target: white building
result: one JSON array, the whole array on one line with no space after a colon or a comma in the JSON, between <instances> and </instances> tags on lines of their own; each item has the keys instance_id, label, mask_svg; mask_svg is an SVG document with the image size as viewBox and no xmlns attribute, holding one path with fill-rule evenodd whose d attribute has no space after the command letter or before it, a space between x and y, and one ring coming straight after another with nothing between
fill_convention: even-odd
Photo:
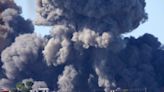
<instances>
[{"instance_id":1,"label":"white building","mask_svg":"<svg viewBox=\"0 0 164 92\"><path fill-rule=\"evenodd\" d=\"M38 88L30 90L30 92L49 92L49 88Z\"/></svg>"}]
</instances>

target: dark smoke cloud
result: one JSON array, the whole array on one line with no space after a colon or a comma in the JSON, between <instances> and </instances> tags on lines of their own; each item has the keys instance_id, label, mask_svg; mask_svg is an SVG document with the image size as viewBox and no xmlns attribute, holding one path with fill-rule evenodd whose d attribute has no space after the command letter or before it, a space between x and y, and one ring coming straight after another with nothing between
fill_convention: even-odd
<instances>
[{"instance_id":1,"label":"dark smoke cloud","mask_svg":"<svg viewBox=\"0 0 164 92\"><path fill-rule=\"evenodd\" d=\"M75 88L74 82L76 81L76 76L77 78L78 73L74 68L74 67L70 65L71 66L65 66L63 73L63 75L60 75L59 78L58 82L59 88L58 92L74 92Z\"/></svg>"},{"instance_id":2,"label":"dark smoke cloud","mask_svg":"<svg viewBox=\"0 0 164 92\"><path fill-rule=\"evenodd\" d=\"M156 40L158 39L149 34L145 34L145 35L137 39L133 38L125 38L125 39L127 46L123 49L116 55L111 55L106 59L110 62L106 62L101 68L106 69L104 65L106 65L109 63L109 66L114 67L108 70L110 71L104 71L106 72L110 72L112 73L112 77L110 77L111 79L115 81L117 86L123 88L144 88L144 87L148 88L150 92L159 92L158 88L159 84L157 81L158 77L156 75L157 72L155 72L154 65L151 63L155 61L152 59L156 56L152 55L155 53L154 51L158 50L160 45L160 43ZM159 57L161 56L157 56L157 58ZM105 73L108 74L110 73ZM160 51L162 51L161 49ZM115 67L117 68L114 68Z\"/></svg>"},{"instance_id":3,"label":"dark smoke cloud","mask_svg":"<svg viewBox=\"0 0 164 92\"><path fill-rule=\"evenodd\" d=\"M1 53L4 49L12 44L17 36L21 34L28 33L32 33L34 29L34 28L31 21L30 20L26 20L22 17L20 16L21 12L21 8L15 4L16 3L12 0L0 0L0 55ZM13 82L7 79L3 78L1 81L1 84L5 84L7 87L7 83L8 84ZM0 78L4 77L4 71L0 68L0 73ZM1 55L0 58L0 67L1 67L2 66Z\"/></svg>"},{"instance_id":4,"label":"dark smoke cloud","mask_svg":"<svg viewBox=\"0 0 164 92\"><path fill-rule=\"evenodd\" d=\"M77 32L73 33L72 41L78 44L82 44L84 48L89 48L91 46L97 47L104 48L108 47L111 37L111 35L110 34L106 32L102 33L101 37L99 34L100 33L95 33L95 31L88 29L84 29L83 31L79 32Z\"/></svg>"},{"instance_id":5,"label":"dark smoke cloud","mask_svg":"<svg viewBox=\"0 0 164 92\"><path fill-rule=\"evenodd\" d=\"M164 53L163 48L157 38L150 34L146 34L138 38L131 37L127 38L121 37L121 34L131 31L136 28L147 19L147 15L144 10L145 6L145 0L69 0L37 0L37 15L36 24L43 25L52 25L53 27L49 35L41 37L33 33L31 22L23 19L20 15L20 8L16 6L14 2L10 0L0 1L0 10L3 10L0 14L0 32L2 33L0 37L0 43L9 45L3 46L1 57L1 64L2 68L0 72L0 87L13 87L16 83L21 81L24 82L30 80L34 82L33 88L43 87L47 87L58 92L65 92L63 91L72 92L98 92L96 91L108 92L112 89L142 89L147 88L148 92L161 92L159 91L164 85L164 74L163 69ZM3 8L4 2L7 6L7 8Z\"/></svg>"},{"instance_id":6,"label":"dark smoke cloud","mask_svg":"<svg viewBox=\"0 0 164 92\"><path fill-rule=\"evenodd\" d=\"M119 0L103 0L99 1L95 0L37 0L37 4L38 6L37 11L38 15L37 17L36 24L44 24L48 25L61 24L72 24L76 27L76 31L78 31L86 27L96 31L101 32L108 31L116 33L123 33L128 32L138 27L141 21L143 21L143 22L147 19L147 15L144 10L145 5L146 5L144 0L125 0L127 1Z\"/></svg>"},{"instance_id":7,"label":"dark smoke cloud","mask_svg":"<svg viewBox=\"0 0 164 92\"><path fill-rule=\"evenodd\" d=\"M62 25L57 25L55 26L54 27L52 31L51 30L52 37L48 42L44 49L43 53L47 62L48 65L53 65L55 66L65 63L70 50L70 39L68 39L69 32L70 34L71 32L70 28L67 27Z\"/></svg>"},{"instance_id":8,"label":"dark smoke cloud","mask_svg":"<svg viewBox=\"0 0 164 92\"><path fill-rule=\"evenodd\" d=\"M1 45L0 48L0 52L7 46L8 46L14 41L15 37L19 35L20 34L28 33L32 33L34 29L34 28L30 20L26 20L22 17L20 16L21 12L21 8L16 5L13 0L1 0L0 3L0 41Z\"/></svg>"},{"instance_id":9,"label":"dark smoke cloud","mask_svg":"<svg viewBox=\"0 0 164 92\"><path fill-rule=\"evenodd\" d=\"M19 8L16 4L15 4L13 0L1 0L0 3L0 7L1 5L0 10L1 14L5 9L10 8L17 10L20 12L21 12L20 6Z\"/></svg>"},{"instance_id":10,"label":"dark smoke cloud","mask_svg":"<svg viewBox=\"0 0 164 92\"><path fill-rule=\"evenodd\" d=\"M40 48L44 46L44 40L36 36L36 34L25 34L27 35L22 35L16 38L14 43L9 47L8 47L4 50L3 51L1 55L3 64L2 68L5 70L7 78L11 79L15 79L16 75L18 71L22 71L25 65L29 62L35 61L38 56L38 52L40 49ZM33 57L34 58L29 58L29 57Z\"/></svg>"},{"instance_id":11,"label":"dark smoke cloud","mask_svg":"<svg viewBox=\"0 0 164 92\"><path fill-rule=\"evenodd\" d=\"M23 71L24 71L26 67L24 67L29 65L27 64L31 62L35 62L35 61L37 58L39 54L38 53L41 47L42 48L44 45L44 39L43 39L39 37L38 38L36 34L24 34L26 35L22 35L16 38L14 43L10 46L8 47L4 50L3 51L1 55L1 59L3 64L2 67L5 71L5 76L6 74L7 79L11 80L15 80L19 79L22 74L19 73Z\"/></svg>"}]
</instances>

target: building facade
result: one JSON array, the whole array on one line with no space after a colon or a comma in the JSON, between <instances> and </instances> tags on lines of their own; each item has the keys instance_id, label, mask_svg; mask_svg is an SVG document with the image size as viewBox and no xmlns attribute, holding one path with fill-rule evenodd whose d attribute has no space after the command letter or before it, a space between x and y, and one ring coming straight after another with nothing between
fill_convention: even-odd
<instances>
[{"instance_id":1,"label":"building facade","mask_svg":"<svg viewBox=\"0 0 164 92\"><path fill-rule=\"evenodd\" d=\"M49 88L35 88L31 90L29 91L31 92L49 92Z\"/></svg>"}]
</instances>

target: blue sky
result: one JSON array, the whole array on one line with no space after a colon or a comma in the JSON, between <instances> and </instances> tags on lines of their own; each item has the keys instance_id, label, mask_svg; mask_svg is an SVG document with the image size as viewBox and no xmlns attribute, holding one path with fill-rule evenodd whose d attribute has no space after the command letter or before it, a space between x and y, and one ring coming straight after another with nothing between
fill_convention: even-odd
<instances>
[{"instance_id":1,"label":"blue sky","mask_svg":"<svg viewBox=\"0 0 164 92\"><path fill-rule=\"evenodd\" d=\"M149 18L147 22L139 26L137 29L130 33L126 34L126 36L132 36L130 35L137 37L143 35L145 33L150 33L154 35L159 38L159 39L163 44L164 42L164 0L146 0L147 5L146 7L146 11L148 14ZM22 14L26 19L29 18L33 20L34 18L35 20L35 0L15 0L18 5L22 7L23 12ZM39 26L35 26L35 31L40 34L43 35L48 34L48 33L50 29L50 27Z\"/></svg>"}]
</instances>

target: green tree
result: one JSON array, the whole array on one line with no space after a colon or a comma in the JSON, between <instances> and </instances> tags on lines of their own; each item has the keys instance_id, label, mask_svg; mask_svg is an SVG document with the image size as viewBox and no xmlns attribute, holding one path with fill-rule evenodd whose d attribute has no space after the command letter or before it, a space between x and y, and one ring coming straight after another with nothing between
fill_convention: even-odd
<instances>
[{"instance_id":1,"label":"green tree","mask_svg":"<svg viewBox=\"0 0 164 92\"><path fill-rule=\"evenodd\" d=\"M24 83L19 82L19 83L16 84L16 89L20 92L29 92L31 90L27 88L26 88Z\"/></svg>"},{"instance_id":2,"label":"green tree","mask_svg":"<svg viewBox=\"0 0 164 92\"><path fill-rule=\"evenodd\" d=\"M16 88L17 90L21 90L25 88L25 87L24 83L19 82L19 83L16 84Z\"/></svg>"},{"instance_id":3,"label":"green tree","mask_svg":"<svg viewBox=\"0 0 164 92\"><path fill-rule=\"evenodd\" d=\"M28 90L31 90L33 85L33 82L32 81L28 81L24 84L26 85Z\"/></svg>"}]
</instances>

